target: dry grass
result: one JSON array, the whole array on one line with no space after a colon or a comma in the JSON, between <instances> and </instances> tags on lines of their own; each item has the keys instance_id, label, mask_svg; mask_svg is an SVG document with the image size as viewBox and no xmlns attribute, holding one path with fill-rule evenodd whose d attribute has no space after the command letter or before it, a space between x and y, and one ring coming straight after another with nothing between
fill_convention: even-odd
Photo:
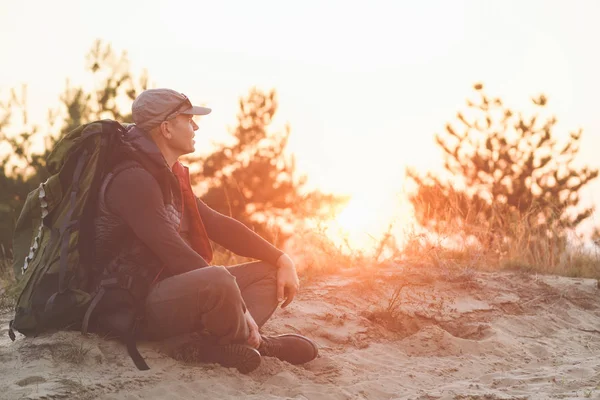
<instances>
[{"instance_id":1,"label":"dry grass","mask_svg":"<svg viewBox=\"0 0 600 400\"><path fill-rule=\"evenodd\" d=\"M338 273L349 267L374 270L383 265L401 265L405 267L422 267L436 270L436 279L459 280L469 281L475 270L491 271L512 270L530 273L553 274L571 277L600 278L600 247L596 247L591 240L583 239L571 230L555 225L545 235L541 235L534 221L540 210L532 211L520 217L495 216L504 222L501 233L490 234L487 222L465 224L457 222L456 211L450 204L443 214L436 217L439 229L434 233L419 227L413 227L402 235L397 235L399 246L390 237L392 226L379 242L374 244L372 251L353 250L349 244L335 245L324 228L298 230L285 249L297 263L301 277L309 280L325 274ZM475 217L462 220L477 221Z\"/></svg>"},{"instance_id":2,"label":"dry grass","mask_svg":"<svg viewBox=\"0 0 600 400\"><path fill-rule=\"evenodd\" d=\"M454 309L446 297L435 288L435 281L444 279L441 275L433 276L429 271L421 273L403 272L380 284L378 298L368 310L363 311L361 315L393 332L405 334L412 334L422 326L444 320L447 314Z\"/></svg>"},{"instance_id":3,"label":"dry grass","mask_svg":"<svg viewBox=\"0 0 600 400\"><path fill-rule=\"evenodd\" d=\"M375 257L367 255L363 251L352 248L348 242L341 244L335 244L332 239L328 236L326 228L317 227L313 229L300 229L296 231L293 237L286 245L284 250L292 256L298 268L298 272L301 278L305 280L312 280L320 276L339 272L347 268L360 267L371 267L377 264Z\"/></svg>"},{"instance_id":4,"label":"dry grass","mask_svg":"<svg viewBox=\"0 0 600 400\"><path fill-rule=\"evenodd\" d=\"M461 272L467 274L472 270L496 271L501 270L515 270L532 273L553 274L572 277L600 278L600 254L597 249L591 248L578 238L571 239L567 246L558 246L552 240L532 242L527 240L513 239L510 245L502 249L482 246L477 238L464 239L442 235L420 234L410 236L396 260L408 264L428 266L433 266L452 273Z\"/></svg>"},{"instance_id":5,"label":"dry grass","mask_svg":"<svg viewBox=\"0 0 600 400\"><path fill-rule=\"evenodd\" d=\"M16 286L12 271L11 262L6 258L0 258L0 312L6 312L14 309L19 294Z\"/></svg>"},{"instance_id":6,"label":"dry grass","mask_svg":"<svg viewBox=\"0 0 600 400\"><path fill-rule=\"evenodd\" d=\"M387 265L419 266L436 269L437 278L448 279L468 280L475 270L493 271L514 270L532 273L552 274L573 277L600 278L600 246L595 246L592 241L580 237L572 230L555 223L542 235L536 224L542 214L557 220L559 216L534 207L523 215L502 215L493 212L492 221L482 221L477 217L465 216L462 220L470 223L459 223L456 217L459 212L458 206L449 204L442 214L435 216L439 228L435 233L416 226L396 237L391 233L399 231L391 224L379 240L374 242L371 249L355 249L345 240L332 241L330 232L319 224L313 229L297 229L284 248L297 263L299 273L303 279L309 280L319 276L339 272L349 268L375 269ZM227 252L224 256L224 265L247 261ZM490 226L494 226L495 234L490 234ZM475 215L475 211L467 212Z\"/></svg>"},{"instance_id":7,"label":"dry grass","mask_svg":"<svg viewBox=\"0 0 600 400\"><path fill-rule=\"evenodd\" d=\"M512 270L577 277L600 278L600 249L595 246L592 241L582 238L571 229L556 223L552 224L543 231L539 228L540 215L545 215L555 221L559 221L559 214L533 206L528 213L509 215L500 215L498 210L493 210L490 220L481 220L481 215L474 210L467 210L466 215L455 205L449 203L447 208L432 217L436 224L436 233L417 228L405 235L404 245L397 258L407 263L432 265L446 270L475 269L491 271Z\"/></svg>"},{"instance_id":8,"label":"dry grass","mask_svg":"<svg viewBox=\"0 0 600 400\"><path fill-rule=\"evenodd\" d=\"M71 365L78 365L82 364L86 360L87 356L91 349L83 343L77 344L65 343L63 344L55 344L50 348L53 358L67 363Z\"/></svg>"}]
</instances>

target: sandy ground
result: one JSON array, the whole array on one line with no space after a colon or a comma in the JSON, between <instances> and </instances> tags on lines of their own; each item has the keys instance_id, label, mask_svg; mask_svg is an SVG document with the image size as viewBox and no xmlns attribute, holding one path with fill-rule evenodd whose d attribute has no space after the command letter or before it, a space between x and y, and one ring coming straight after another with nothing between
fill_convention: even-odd
<instances>
[{"instance_id":1,"label":"sandy ground","mask_svg":"<svg viewBox=\"0 0 600 400\"><path fill-rule=\"evenodd\" d=\"M8 315L1 315L0 346L0 399L205 399L539 399L600 398L600 291L595 280L511 273L453 272L395 266L376 269L355 269L306 282L301 293L288 309L278 311L265 328L266 333L298 332L313 338L320 346L320 357L305 365L295 366L270 358L264 358L260 367L248 376L216 365L185 364L165 356L156 343L140 343L140 350L151 367L149 371L137 371L120 343L80 335L75 332L61 332L30 339L22 337L12 344L6 335Z\"/></svg>"}]
</instances>

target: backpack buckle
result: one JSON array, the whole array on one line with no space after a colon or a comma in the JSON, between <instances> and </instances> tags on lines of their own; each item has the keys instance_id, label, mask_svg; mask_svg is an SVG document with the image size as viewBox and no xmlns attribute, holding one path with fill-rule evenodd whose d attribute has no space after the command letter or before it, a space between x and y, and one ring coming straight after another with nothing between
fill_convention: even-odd
<instances>
[{"instance_id":1,"label":"backpack buckle","mask_svg":"<svg viewBox=\"0 0 600 400\"><path fill-rule=\"evenodd\" d=\"M100 286L103 287L115 288L116 287L123 289L130 289L133 285L133 276L126 274L120 274L111 278L104 279L100 282Z\"/></svg>"},{"instance_id":2,"label":"backpack buckle","mask_svg":"<svg viewBox=\"0 0 600 400\"><path fill-rule=\"evenodd\" d=\"M133 284L133 276L129 275L125 275L125 283L121 286L126 289L131 289L131 288Z\"/></svg>"}]
</instances>

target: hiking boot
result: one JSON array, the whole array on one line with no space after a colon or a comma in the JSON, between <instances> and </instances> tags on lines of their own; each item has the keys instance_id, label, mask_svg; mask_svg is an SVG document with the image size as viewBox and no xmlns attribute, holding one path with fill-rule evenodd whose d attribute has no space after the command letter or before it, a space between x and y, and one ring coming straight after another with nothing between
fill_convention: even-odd
<instances>
[{"instance_id":1,"label":"hiking boot","mask_svg":"<svg viewBox=\"0 0 600 400\"><path fill-rule=\"evenodd\" d=\"M207 343L203 341L197 341L183 345L173 353L173 358L186 362L212 363L216 363L228 368L235 368L241 373L246 374L254 370L259 367L261 360L261 356L259 352L250 346L241 344L231 344L223 345Z\"/></svg>"},{"instance_id":2,"label":"hiking boot","mask_svg":"<svg viewBox=\"0 0 600 400\"><path fill-rule=\"evenodd\" d=\"M258 350L262 356L268 356L277 358L295 365L308 362L316 358L318 354L318 347L314 342L304 336L293 334L286 334L273 337L262 337L262 342Z\"/></svg>"}]
</instances>

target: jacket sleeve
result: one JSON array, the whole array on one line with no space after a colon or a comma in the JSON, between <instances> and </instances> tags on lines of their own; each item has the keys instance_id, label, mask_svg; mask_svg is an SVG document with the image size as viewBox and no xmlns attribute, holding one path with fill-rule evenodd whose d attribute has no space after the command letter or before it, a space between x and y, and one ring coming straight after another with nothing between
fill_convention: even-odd
<instances>
[{"instance_id":1,"label":"jacket sleeve","mask_svg":"<svg viewBox=\"0 0 600 400\"><path fill-rule=\"evenodd\" d=\"M210 239L238 255L256 259L276 265L278 258L284 253L278 249L239 221L222 214L209 207L206 203L197 198L198 209Z\"/></svg>"},{"instance_id":2,"label":"jacket sleeve","mask_svg":"<svg viewBox=\"0 0 600 400\"><path fill-rule=\"evenodd\" d=\"M162 193L159 185L151 174L142 168L133 168L122 171L112 179L106 191L105 199L108 209L117 215L125 221L137 237L156 254L173 275L184 273L208 265L206 261L191 248L179 234L173 223L169 220L169 216L165 207Z\"/></svg>"}]
</instances>

